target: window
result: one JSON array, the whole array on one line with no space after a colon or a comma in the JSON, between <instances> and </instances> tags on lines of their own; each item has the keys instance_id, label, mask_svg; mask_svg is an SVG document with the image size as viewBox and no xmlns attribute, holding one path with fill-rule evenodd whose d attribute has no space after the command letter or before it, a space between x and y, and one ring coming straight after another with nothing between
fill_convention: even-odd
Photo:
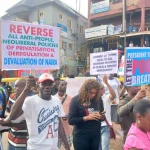
<instances>
[{"instance_id":1,"label":"window","mask_svg":"<svg viewBox=\"0 0 150 150\"><path fill-rule=\"evenodd\" d=\"M84 33L84 29L82 25L80 25L80 33Z\"/></svg>"},{"instance_id":2,"label":"window","mask_svg":"<svg viewBox=\"0 0 150 150\"><path fill-rule=\"evenodd\" d=\"M68 48L69 46L69 50L72 50L73 48L73 46L70 42Z\"/></svg>"},{"instance_id":3,"label":"window","mask_svg":"<svg viewBox=\"0 0 150 150\"><path fill-rule=\"evenodd\" d=\"M61 14L59 14L59 17L62 21L63 19L63 15Z\"/></svg>"},{"instance_id":4,"label":"window","mask_svg":"<svg viewBox=\"0 0 150 150\"><path fill-rule=\"evenodd\" d=\"M72 23L71 19L68 19L68 24L67 22L68 28L72 29L70 28L72 28Z\"/></svg>"},{"instance_id":5,"label":"window","mask_svg":"<svg viewBox=\"0 0 150 150\"><path fill-rule=\"evenodd\" d=\"M62 48L63 50L67 50L67 42L62 41Z\"/></svg>"},{"instance_id":6,"label":"window","mask_svg":"<svg viewBox=\"0 0 150 150\"><path fill-rule=\"evenodd\" d=\"M42 19L44 17L44 13L43 12L39 12L39 18Z\"/></svg>"}]
</instances>

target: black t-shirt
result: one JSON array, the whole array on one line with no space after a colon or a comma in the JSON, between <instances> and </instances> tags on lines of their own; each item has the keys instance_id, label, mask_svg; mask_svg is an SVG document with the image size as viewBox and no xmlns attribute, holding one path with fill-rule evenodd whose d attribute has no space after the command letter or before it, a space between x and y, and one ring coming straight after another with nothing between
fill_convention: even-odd
<instances>
[{"instance_id":1,"label":"black t-shirt","mask_svg":"<svg viewBox=\"0 0 150 150\"><path fill-rule=\"evenodd\" d=\"M68 120L70 125L74 125L74 133L75 135L80 134L98 134L96 133L100 134L101 123L101 119L100 121L97 121L93 120L84 122L83 117L87 116L88 114L93 112L96 111L102 112L104 111L102 99L101 101L101 98L99 102L97 102L93 100L91 101L91 105L87 107L88 106L83 106L80 101L79 96L75 96L72 100L70 105L69 112L69 116Z\"/></svg>"}]
</instances>

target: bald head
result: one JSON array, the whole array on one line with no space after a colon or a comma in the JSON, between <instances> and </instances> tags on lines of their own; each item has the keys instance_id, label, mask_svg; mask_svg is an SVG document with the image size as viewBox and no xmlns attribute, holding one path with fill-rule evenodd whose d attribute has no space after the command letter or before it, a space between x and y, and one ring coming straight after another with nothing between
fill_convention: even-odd
<instances>
[{"instance_id":1,"label":"bald head","mask_svg":"<svg viewBox=\"0 0 150 150\"><path fill-rule=\"evenodd\" d=\"M20 79L16 81L15 84L15 93L17 97L20 96L20 95L23 91L26 85L26 80L24 79Z\"/></svg>"}]
</instances>

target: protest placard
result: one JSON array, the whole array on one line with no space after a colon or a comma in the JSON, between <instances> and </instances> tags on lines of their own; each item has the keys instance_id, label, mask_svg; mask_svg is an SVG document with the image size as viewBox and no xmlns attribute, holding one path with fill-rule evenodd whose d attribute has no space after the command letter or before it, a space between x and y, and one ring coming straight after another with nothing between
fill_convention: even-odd
<instances>
[{"instance_id":1,"label":"protest placard","mask_svg":"<svg viewBox=\"0 0 150 150\"><path fill-rule=\"evenodd\" d=\"M96 77L78 77L76 78L68 78L66 79L67 85L67 89L66 93L71 96L73 97L79 94L79 91L81 87L84 83L86 80L91 79L95 79L96 81Z\"/></svg>"},{"instance_id":2,"label":"protest placard","mask_svg":"<svg viewBox=\"0 0 150 150\"><path fill-rule=\"evenodd\" d=\"M125 78L125 85L128 86L139 86L147 84L150 84L150 48L146 47L129 47L131 48L127 48L126 53L126 64L125 71L126 69Z\"/></svg>"},{"instance_id":3,"label":"protest placard","mask_svg":"<svg viewBox=\"0 0 150 150\"><path fill-rule=\"evenodd\" d=\"M126 57L122 56L121 61L119 66L118 73L119 76L123 76L124 74L124 69L125 65L124 67L125 63L125 58Z\"/></svg>"},{"instance_id":4,"label":"protest placard","mask_svg":"<svg viewBox=\"0 0 150 150\"><path fill-rule=\"evenodd\" d=\"M118 72L118 51L116 50L112 51L109 51L97 53L94 53L90 54L90 74L93 75L108 74L114 74Z\"/></svg>"},{"instance_id":5,"label":"protest placard","mask_svg":"<svg viewBox=\"0 0 150 150\"><path fill-rule=\"evenodd\" d=\"M18 73L18 77L28 77L31 73L35 78L39 78L41 74L42 75L44 73L49 73L49 74L53 71L49 70L31 70L33 71L27 70L19 70Z\"/></svg>"},{"instance_id":6,"label":"protest placard","mask_svg":"<svg viewBox=\"0 0 150 150\"><path fill-rule=\"evenodd\" d=\"M28 23L24 23L8 21L1 21L1 30L0 34L1 40L1 58L2 62L1 69L6 70L16 70L16 69L20 70L24 69L25 70L32 69L36 70L36 69L40 70L51 69L59 69L59 51L60 33L60 29L57 27L48 26L42 25L37 25Z\"/></svg>"}]
</instances>

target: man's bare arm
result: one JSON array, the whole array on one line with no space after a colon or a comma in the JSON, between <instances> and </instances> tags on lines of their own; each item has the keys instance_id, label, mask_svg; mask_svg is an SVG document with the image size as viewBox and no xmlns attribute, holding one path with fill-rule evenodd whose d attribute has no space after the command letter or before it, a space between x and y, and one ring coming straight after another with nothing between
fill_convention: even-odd
<instances>
[{"instance_id":1,"label":"man's bare arm","mask_svg":"<svg viewBox=\"0 0 150 150\"><path fill-rule=\"evenodd\" d=\"M17 100L16 101L11 110L11 112L9 116L9 120L14 120L18 118L19 116L23 114L23 112L22 107L24 102L30 91L31 87L35 86L35 82L36 84L34 77L33 76L29 76L27 80L25 89L24 90Z\"/></svg>"},{"instance_id":2,"label":"man's bare arm","mask_svg":"<svg viewBox=\"0 0 150 150\"><path fill-rule=\"evenodd\" d=\"M66 137L64 129L60 118L59 120L59 124L58 133L65 146L65 150L70 150L70 148Z\"/></svg>"}]
</instances>

